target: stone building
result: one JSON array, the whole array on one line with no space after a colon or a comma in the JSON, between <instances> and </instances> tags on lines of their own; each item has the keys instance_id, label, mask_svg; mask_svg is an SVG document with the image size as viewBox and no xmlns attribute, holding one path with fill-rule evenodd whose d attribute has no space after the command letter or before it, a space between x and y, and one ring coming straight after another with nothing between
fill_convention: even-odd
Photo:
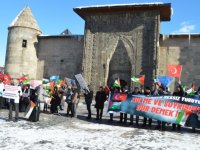
<instances>
[{"instance_id":1,"label":"stone building","mask_svg":"<svg viewBox=\"0 0 200 150\"><path fill-rule=\"evenodd\" d=\"M185 84L189 84L193 81L200 85L200 74L198 70L198 54L200 51L199 41L200 43L200 35L160 35L160 21L170 21L171 17L171 3L149 3L145 4L130 4L116 5L98 6L80 7L74 8L74 11L85 20L85 35L73 35L67 30L60 35L46 36L42 35L39 27L28 6L20 13L9 27L5 68L6 72L10 73L13 78L17 78L23 74L29 74L30 77L38 79L50 77L52 75L59 75L62 77L74 78L74 74L82 73L86 81L96 91L100 85L111 85L118 76L122 83L131 87L131 76L145 75L145 85L149 86L157 75L167 75L167 64L182 64L184 69L181 79Z\"/></svg>"}]
</instances>

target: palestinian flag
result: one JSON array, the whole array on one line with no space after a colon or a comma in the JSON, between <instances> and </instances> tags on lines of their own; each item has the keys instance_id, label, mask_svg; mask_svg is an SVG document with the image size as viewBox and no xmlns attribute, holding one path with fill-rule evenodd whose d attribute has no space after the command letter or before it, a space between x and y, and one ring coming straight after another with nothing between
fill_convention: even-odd
<instances>
[{"instance_id":1,"label":"palestinian flag","mask_svg":"<svg viewBox=\"0 0 200 150\"><path fill-rule=\"evenodd\" d=\"M121 102L110 102L109 105L108 111L113 111L118 112L116 111L121 111Z\"/></svg>"},{"instance_id":2,"label":"palestinian flag","mask_svg":"<svg viewBox=\"0 0 200 150\"><path fill-rule=\"evenodd\" d=\"M186 91L187 95L190 96L194 96L196 92L195 90L195 86L192 82L192 85L190 89Z\"/></svg>"},{"instance_id":3,"label":"palestinian flag","mask_svg":"<svg viewBox=\"0 0 200 150\"><path fill-rule=\"evenodd\" d=\"M145 76L143 75L139 78L133 77L130 79L134 82L144 85Z\"/></svg>"},{"instance_id":4,"label":"palestinian flag","mask_svg":"<svg viewBox=\"0 0 200 150\"><path fill-rule=\"evenodd\" d=\"M34 79L27 79L23 81L22 80L23 85L27 84L31 84L29 83Z\"/></svg>"},{"instance_id":5,"label":"palestinian flag","mask_svg":"<svg viewBox=\"0 0 200 150\"><path fill-rule=\"evenodd\" d=\"M113 87L120 87L120 81L118 77L117 81L116 79L113 85Z\"/></svg>"},{"instance_id":6,"label":"palestinian flag","mask_svg":"<svg viewBox=\"0 0 200 150\"><path fill-rule=\"evenodd\" d=\"M33 110L36 105L35 103L31 101L30 106L28 107L30 107L28 111L25 116L25 117L27 120L30 116Z\"/></svg>"}]
</instances>

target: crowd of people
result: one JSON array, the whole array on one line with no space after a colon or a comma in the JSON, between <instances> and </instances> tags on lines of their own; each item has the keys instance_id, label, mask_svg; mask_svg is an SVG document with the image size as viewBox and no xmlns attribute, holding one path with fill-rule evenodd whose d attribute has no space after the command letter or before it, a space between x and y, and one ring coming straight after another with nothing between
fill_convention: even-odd
<instances>
[{"instance_id":1,"label":"crowd of people","mask_svg":"<svg viewBox=\"0 0 200 150\"><path fill-rule=\"evenodd\" d=\"M62 86L54 86L53 89L45 89L41 84L35 88L31 88L30 85L20 85L20 82L18 85L19 88L18 93L19 97L15 99L5 99L1 97L1 102L0 109L4 105L8 106L9 112L9 120L13 120L12 115L13 106L15 109L15 121L18 121L19 112L25 112L28 108L30 104L30 101L32 101L36 104L36 108L38 112L35 116L35 119L28 118L31 121L39 121L39 116L40 110L46 112L47 112L49 108L51 114L56 114L64 109L64 104L67 104L67 109L66 116L72 117L76 117L76 111L80 98L80 93L77 86L67 86L67 84L63 84ZM90 87L87 89L83 89L84 96L85 98L86 108L88 112L88 115L86 119L90 120L92 117L91 107L93 102L96 109L96 116L95 120L101 121L102 119L104 107L104 103L108 100L109 94L111 95L116 92L125 93L136 95L142 95L149 96L154 95L154 96L158 95L162 96L163 95L185 96L188 94L183 90L183 87L179 84L173 93L170 93L167 88L158 83L154 83L152 87L147 87L143 88L135 87L133 91L128 91L126 86L120 87L110 87L109 93L101 86L98 91L94 94ZM144 127L152 127L152 119L150 118L143 117L135 116L131 114L128 120L128 113L120 112L119 122L126 125L129 119L129 125L133 125L135 119L135 125L140 127L140 123ZM157 123L156 129L165 130L167 122L156 121ZM172 124L172 130L181 130L181 126L176 124ZM109 122L113 123L113 113L109 113L110 117ZM200 95L200 89L198 89L195 95ZM44 103L44 107L41 109L40 103ZM2 84L1 80L0 84ZM195 128L192 129L195 130Z\"/></svg>"}]
</instances>

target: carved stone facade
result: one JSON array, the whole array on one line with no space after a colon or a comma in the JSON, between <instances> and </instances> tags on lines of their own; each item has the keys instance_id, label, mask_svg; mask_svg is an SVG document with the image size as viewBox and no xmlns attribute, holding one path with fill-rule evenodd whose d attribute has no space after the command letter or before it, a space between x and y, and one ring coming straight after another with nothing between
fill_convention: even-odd
<instances>
[{"instance_id":1,"label":"carved stone facade","mask_svg":"<svg viewBox=\"0 0 200 150\"><path fill-rule=\"evenodd\" d=\"M99 86L107 85L107 81L110 84L118 77L126 82L130 85L130 77L142 75L146 75L145 81L146 85L150 85L152 83L152 79L155 77L157 68L156 67L158 45L159 39L159 35L160 15L158 11L144 12L146 11L141 11L132 13L130 12L113 13L95 14L87 15L85 18L86 23L85 30L85 42L83 64L84 76L87 82L91 85L93 89L97 90Z\"/></svg>"}]
</instances>

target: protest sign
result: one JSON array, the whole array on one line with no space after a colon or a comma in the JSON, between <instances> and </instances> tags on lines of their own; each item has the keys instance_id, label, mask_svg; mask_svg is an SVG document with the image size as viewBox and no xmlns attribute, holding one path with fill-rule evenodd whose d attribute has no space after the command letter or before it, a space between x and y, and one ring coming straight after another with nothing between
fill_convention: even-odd
<instances>
[{"instance_id":1,"label":"protest sign","mask_svg":"<svg viewBox=\"0 0 200 150\"><path fill-rule=\"evenodd\" d=\"M19 94L18 92L19 90L18 86L6 85L4 87L3 97L5 98L9 98L13 99L18 98Z\"/></svg>"},{"instance_id":2,"label":"protest sign","mask_svg":"<svg viewBox=\"0 0 200 150\"><path fill-rule=\"evenodd\" d=\"M76 85L75 80L68 78L65 77L65 81L67 85L72 87L72 86Z\"/></svg>"},{"instance_id":3,"label":"protest sign","mask_svg":"<svg viewBox=\"0 0 200 150\"><path fill-rule=\"evenodd\" d=\"M31 80L29 84L30 84L31 88L35 88L40 85L42 85L42 80Z\"/></svg>"},{"instance_id":4,"label":"protest sign","mask_svg":"<svg viewBox=\"0 0 200 150\"><path fill-rule=\"evenodd\" d=\"M166 122L184 125L187 123L188 127L189 126L200 128L200 120L198 120L198 116L200 113L200 99L196 97L192 98L187 97L169 96L153 96L135 95L131 95L119 93L114 93L116 94L113 94L110 101L108 105L108 112L122 112L135 115L142 116L149 118ZM192 115L194 117L191 119Z\"/></svg>"},{"instance_id":5,"label":"protest sign","mask_svg":"<svg viewBox=\"0 0 200 150\"><path fill-rule=\"evenodd\" d=\"M86 89L89 91L89 89L86 83L86 82L81 74L77 74L76 76L75 74L75 77L77 80L80 86L83 90Z\"/></svg>"}]
</instances>

